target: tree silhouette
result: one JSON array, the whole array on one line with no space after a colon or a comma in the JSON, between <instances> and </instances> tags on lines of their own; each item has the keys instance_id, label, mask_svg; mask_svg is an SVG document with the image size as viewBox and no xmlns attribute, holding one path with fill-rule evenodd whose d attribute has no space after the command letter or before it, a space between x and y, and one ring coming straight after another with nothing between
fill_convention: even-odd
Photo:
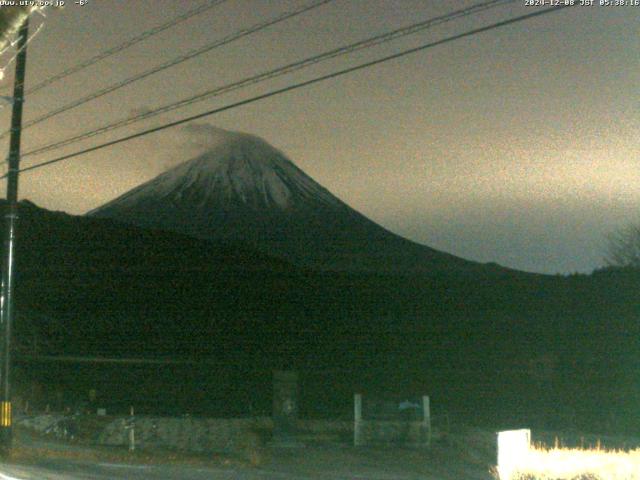
<instances>
[{"instance_id":1,"label":"tree silhouette","mask_svg":"<svg viewBox=\"0 0 640 480\"><path fill-rule=\"evenodd\" d=\"M608 236L608 245L605 260L608 265L612 267L640 268L640 223L619 229Z\"/></svg>"}]
</instances>

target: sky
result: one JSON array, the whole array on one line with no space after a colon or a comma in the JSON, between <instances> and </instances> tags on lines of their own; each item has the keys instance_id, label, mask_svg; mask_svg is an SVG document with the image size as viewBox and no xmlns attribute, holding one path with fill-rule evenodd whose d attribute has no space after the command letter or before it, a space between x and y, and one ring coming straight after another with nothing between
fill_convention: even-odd
<instances>
[{"instance_id":1,"label":"sky","mask_svg":"<svg viewBox=\"0 0 640 480\"><path fill-rule=\"evenodd\" d=\"M198 120L192 125L173 128L20 175L20 196L46 208L81 215L207 149L206 131L210 127L249 132L265 139L343 201L391 231L415 241L469 259L542 273L589 272L603 265L607 234L640 219L639 121L640 117L640 6L578 6L452 42L321 83ZM22 152L342 45L468 6L480 0L335 0L316 9L178 65L23 131ZM83 7L69 0L64 8L46 11L46 18L33 17L27 64L27 88L203 3L199 0L88 0ZM25 121L237 31L311 1L230 0L27 97L24 112ZM39 156L24 156L22 167L359 63L542 8L519 0L494 9L197 104ZM12 86L11 51L0 57L5 73L0 89ZM0 110L0 129L7 130L11 111L7 106Z\"/></svg>"}]
</instances>

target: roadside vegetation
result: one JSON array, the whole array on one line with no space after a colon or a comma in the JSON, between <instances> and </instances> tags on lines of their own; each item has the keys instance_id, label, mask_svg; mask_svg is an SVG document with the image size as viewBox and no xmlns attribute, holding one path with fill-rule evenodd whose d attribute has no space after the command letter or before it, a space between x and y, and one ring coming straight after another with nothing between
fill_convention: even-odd
<instances>
[{"instance_id":1,"label":"roadside vegetation","mask_svg":"<svg viewBox=\"0 0 640 480\"><path fill-rule=\"evenodd\" d=\"M542 445L532 447L518 462L517 469L508 479L496 476L502 480L640 480L640 449L627 451L621 450L610 450L603 448L599 445L588 449L555 447L550 448Z\"/></svg>"}]
</instances>

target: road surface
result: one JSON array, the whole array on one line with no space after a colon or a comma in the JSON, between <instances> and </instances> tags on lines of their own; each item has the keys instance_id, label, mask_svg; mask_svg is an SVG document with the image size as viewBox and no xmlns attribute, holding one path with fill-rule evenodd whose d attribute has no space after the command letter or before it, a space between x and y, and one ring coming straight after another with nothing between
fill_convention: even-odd
<instances>
[{"instance_id":1,"label":"road surface","mask_svg":"<svg viewBox=\"0 0 640 480\"><path fill-rule=\"evenodd\" d=\"M137 480L230 480L234 479L251 480L318 480L322 479L329 480L415 480L425 480L424 476L417 474L399 477L395 474L384 473L363 475L358 473L350 474L323 472L318 472L310 474L282 471L266 468L247 468L243 469L235 468L209 468L182 466L129 465L121 464L76 462L65 460L45 460L35 465L16 465L0 464L0 480ZM439 477L430 477L434 480Z\"/></svg>"},{"instance_id":2,"label":"road surface","mask_svg":"<svg viewBox=\"0 0 640 480\"><path fill-rule=\"evenodd\" d=\"M229 460L225 463L193 463L186 456L183 463L163 462L163 456L155 456L151 463L130 463L124 458L120 464L106 459L100 460L96 459L94 450L80 445L59 443L23 438L21 442L21 450L29 453L21 463L17 460L13 463L0 463L0 480L218 480L244 479L249 480L494 480L489 470L495 458L494 434L484 432L466 432L458 441L440 442L427 449L407 449L387 447L364 447L356 448L347 444L311 444L296 448L265 448L258 466L253 467L244 462Z\"/></svg>"}]
</instances>

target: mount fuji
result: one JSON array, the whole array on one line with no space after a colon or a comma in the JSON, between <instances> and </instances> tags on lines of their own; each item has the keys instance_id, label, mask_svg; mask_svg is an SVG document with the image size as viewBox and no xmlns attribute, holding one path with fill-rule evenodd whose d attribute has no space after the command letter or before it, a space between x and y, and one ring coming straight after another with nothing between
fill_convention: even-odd
<instances>
[{"instance_id":1,"label":"mount fuji","mask_svg":"<svg viewBox=\"0 0 640 480\"><path fill-rule=\"evenodd\" d=\"M171 169L87 214L91 216L108 218L146 228L172 231L203 239L247 244L262 251L314 269L353 272L418 273L464 271L494 271L503 269L493 265L481 265L413 242L390 232L345 204L295 166L284 154L260 138L247 134L220 130L217 143L208 151Z\"/></svg>"}]
</instances>

